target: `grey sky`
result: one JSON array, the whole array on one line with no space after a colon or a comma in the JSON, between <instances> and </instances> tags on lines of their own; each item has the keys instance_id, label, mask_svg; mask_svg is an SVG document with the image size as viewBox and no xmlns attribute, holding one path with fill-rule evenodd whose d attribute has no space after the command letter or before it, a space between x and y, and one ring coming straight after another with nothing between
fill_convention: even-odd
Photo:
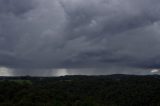
<instances>
[{"instance_id":1,"label":"grey sky","mask_svg":"<svg viewBox=\"0 0 160 106\"><path fill-rule=\"evenodd\" d=\"M160 68L160 20L160 0L1 0L0 3L0 65L5 68L12 69L12 75L34 74L35 75L40 73L48 75L51 74L49 70L53 70L52 73L57 72L58 69L66 69L68 73L81 74L100 74L121 73L125 73L148 74L147 70Z\"/></svg>"}]
</instances>

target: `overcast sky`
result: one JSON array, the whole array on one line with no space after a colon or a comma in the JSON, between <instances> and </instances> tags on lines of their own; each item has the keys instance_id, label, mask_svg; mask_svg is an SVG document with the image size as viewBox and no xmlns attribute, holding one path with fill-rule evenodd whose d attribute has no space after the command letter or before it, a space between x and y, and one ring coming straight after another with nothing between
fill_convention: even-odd
<instances>
[{"instance_id":1,"label":"overcast sky","mask_svg":"<svg viewBox=\"0 0 160 106\"><path fill-rule=\"evenodd\" d=\"M128 74L148 74L153 71L152 69L160 69L160 0L0 0L0 75L42 75L49 76L47 75L80 74L113 74L117 73Z\"/></svg>"}]
</instances>

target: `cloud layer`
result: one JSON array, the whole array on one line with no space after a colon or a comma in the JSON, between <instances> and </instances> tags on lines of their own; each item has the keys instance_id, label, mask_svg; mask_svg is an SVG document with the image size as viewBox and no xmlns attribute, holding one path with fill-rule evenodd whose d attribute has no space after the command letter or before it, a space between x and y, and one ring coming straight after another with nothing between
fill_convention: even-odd
<instances>
[{"instance_id":1,"label":"cloud layer","mask_svg":"<svg viewBox=\"0 0 160 106\"><path fill-rule=\"evenodd\" d=\"M145 69L152 68L160 68L160 58L160 30L160 1L158 0L86 0L24 0L1 0L0 3L0 66L5 67L12 68L16 70L23 70L22 73L25 73L29 70L67 68L80 70L80 68L91 68L95 69L102 68L107 70L108 67L124 67Z\"/></svg>"}]
</instances>

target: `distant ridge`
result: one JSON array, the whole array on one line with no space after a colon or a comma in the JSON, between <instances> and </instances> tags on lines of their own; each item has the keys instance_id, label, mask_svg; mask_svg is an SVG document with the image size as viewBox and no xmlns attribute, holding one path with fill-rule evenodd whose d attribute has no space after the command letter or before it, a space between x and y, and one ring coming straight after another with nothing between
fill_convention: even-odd
<instances>
[{"instance_id":1,"label":"distant ridge","mask_svg":"<svg viewBox=\"0 0 160 106\"><path fill-rule=\"evenodd\" d=\"M99 79L105 79L103 78L117 80L123 79L134 78L153 78L160 79L160 75L155 74L153 75L137 75L121 74L112 74L110 75L74 75L58 76L51 76L53 77L49 76L50 77L44 76L0 76L0 80L15 80L19 79L20 81L20 79L24 80L37 79L48 79L46 78L51 79L67 79L74 78L78 79L76 78L80 79L83 78L81 79L86 78L94 78L92 77L96 78L95 77Z\"/></svg>"}]
</instances>

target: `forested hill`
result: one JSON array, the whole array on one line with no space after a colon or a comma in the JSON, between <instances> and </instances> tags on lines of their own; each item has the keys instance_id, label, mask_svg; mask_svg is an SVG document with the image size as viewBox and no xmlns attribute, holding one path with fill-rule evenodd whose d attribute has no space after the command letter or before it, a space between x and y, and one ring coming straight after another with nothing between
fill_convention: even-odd
<instances>
[{"instance_id":1,"label":"forested hill","mask_svg":"<svg viewBox=\"0 0 160 106\"><path fill-rule=\"evenodd\" d=\"M28 76L20 77L0 77L0 106L160 106L160 76L158 75L139 76L133 75L125 75L117 74L119 75L93 76L83 76L79 75L75 76L53 77L32 77Z\"/></svg>"}]
</instances>

